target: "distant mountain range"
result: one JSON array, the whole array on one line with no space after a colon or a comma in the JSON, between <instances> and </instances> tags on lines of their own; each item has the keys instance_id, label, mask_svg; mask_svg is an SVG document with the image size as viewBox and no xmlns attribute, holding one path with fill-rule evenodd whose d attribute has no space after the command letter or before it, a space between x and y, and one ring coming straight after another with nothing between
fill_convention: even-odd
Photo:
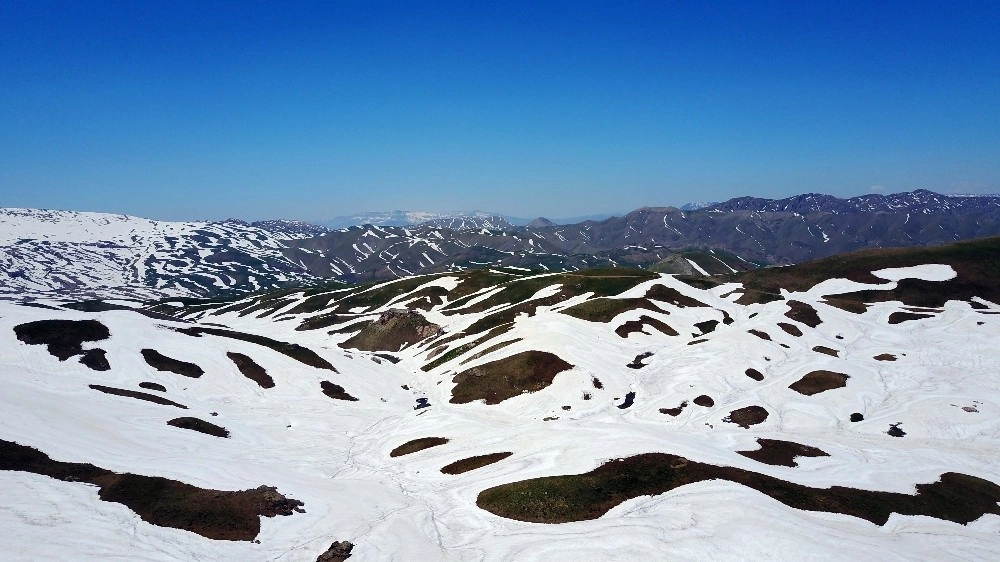
<instances>
[{"instance_id":1,"label":"distant mountain range","mask_svg":"<svg viewBox=\"0 0 1000 562\"><path fill-rule=\"evenodd\" d=\"M334 229L293 221L163 222L119 215L24 209L0 209L0 295L130 296L139 298L214 294L320 283L329 278L349 282L385 280L419 274L503 266L550 272L629 265L670 273L712 274L797 263L864 248L923 246L1000 234L1000 196L948 196L920 190L892 195L876 194L844 199L818 194L805 194L783 199L743 197L689 211L671 207L644 207L624 215L566 225L540 218L518 226L505 216L479 212L447 215L399 211L372 218L366 225ZM417 224L386 226L375 222L423 220Z\"/></svg>"}]
</instances>

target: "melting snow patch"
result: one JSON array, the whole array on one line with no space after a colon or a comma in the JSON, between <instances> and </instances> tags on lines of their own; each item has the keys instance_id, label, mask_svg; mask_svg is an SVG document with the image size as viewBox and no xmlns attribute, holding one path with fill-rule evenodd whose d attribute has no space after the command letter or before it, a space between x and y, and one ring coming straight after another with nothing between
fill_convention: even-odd
<instances>
[{"instance_id":1,"label":"melting snow patch","mask_svg":"<svg viewBox=\"0 0 1000 562\"><path fill-rule=\"evenodd\" d=\"M928 281L946 281L954 278L958 275L950 265L934 264L925 264L916 266L896 268L890 268L873 271L872 274L881 278L893 281L898 281L902 279L911 278L920 279Z\"/></svg>"}]
</instances>

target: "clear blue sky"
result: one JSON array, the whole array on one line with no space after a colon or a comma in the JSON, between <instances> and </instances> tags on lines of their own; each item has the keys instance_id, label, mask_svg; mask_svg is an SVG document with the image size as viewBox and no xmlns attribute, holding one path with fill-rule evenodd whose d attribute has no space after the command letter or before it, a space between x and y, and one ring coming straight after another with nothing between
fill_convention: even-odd
<instances>
[{"instance_id":1,"label":"clear blue sky","mask_svg":"<svg viewBox=\"0 0 1000 562\"><path fill-rule=\"evenodd\" d=\"M287 217L314 220L374 209L489 210L520 216L570 216L750 195L776 198L811 191L843 196L924 188L945 192L1000 192L1000 1L732 2L554 2L433 2L89 1L0 0L0 205L120 212L162 219Z\"/></svg>"}]
</instances>

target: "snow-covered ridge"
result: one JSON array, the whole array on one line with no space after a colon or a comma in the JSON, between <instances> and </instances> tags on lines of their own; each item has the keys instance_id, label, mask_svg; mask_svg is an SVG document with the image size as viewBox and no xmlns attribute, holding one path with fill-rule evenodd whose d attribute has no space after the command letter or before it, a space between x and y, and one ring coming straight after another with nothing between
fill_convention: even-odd
<instances>
[{"instance_id":1,"label":"snow-covered ridge","mask_svg":"<svg viewBox=\"0 0 1000 562\"><path fill-rule=\"evenodd\" d=\"M291 228L282 223L279 233L240 221L202 222L173 222L102 213L30 209L0 209L0 295L61 295L68 298L121 296L136 298L201 295L228 290L257 290L289 283L307 283L314 278L300 266L288 260L282 253Z\"/></svg>"}]
</instances>

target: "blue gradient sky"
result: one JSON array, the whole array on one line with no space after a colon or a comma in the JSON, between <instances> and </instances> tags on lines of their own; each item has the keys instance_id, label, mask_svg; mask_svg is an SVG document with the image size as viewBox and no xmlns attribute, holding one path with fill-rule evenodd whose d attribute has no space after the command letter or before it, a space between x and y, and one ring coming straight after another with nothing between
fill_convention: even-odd
<instances>
[{"instance_id":1,"label":"blue gradient sky","mask_svg":"<svg viewBox=\"0 0 1000 562\"><path fill-rule=\"evenodd\" d=\"M317 220L370 209L489 210L527 217L561 217L749 195L780 197L811 191L844 196L925 188L943 192L1000 192L1000 2L585 2L216 2L0 0L0 205L118 212L163 219L284 217Z\"/></svg>"}]
</instances>

